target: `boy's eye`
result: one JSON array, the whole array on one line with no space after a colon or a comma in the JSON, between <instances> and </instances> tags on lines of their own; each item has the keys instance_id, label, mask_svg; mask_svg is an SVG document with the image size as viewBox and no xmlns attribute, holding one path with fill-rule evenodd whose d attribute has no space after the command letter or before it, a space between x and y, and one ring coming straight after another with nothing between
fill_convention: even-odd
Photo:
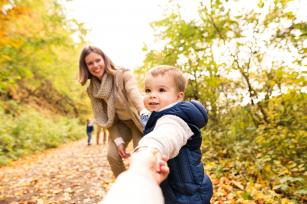
<instances>
[{"instance_id":1,"label":"boy's eye","mask_svg":"<svg viewBox=\"0 0 307 204\"><path fill-rule=\"evenodd\" d=\"M165 92L167 91L163 88L161 88L160 87L159 92Z\"/></svg>"},{"instance_id":2,"label":"boy's eye","mask_svg":"<svg viewBox=\"0 0 307 204\"><path fill-rule=\"evenodd\" d=\"M150 93L152 91L149 89L145 89L145 93Z\"/></svg>"}]
</instances>

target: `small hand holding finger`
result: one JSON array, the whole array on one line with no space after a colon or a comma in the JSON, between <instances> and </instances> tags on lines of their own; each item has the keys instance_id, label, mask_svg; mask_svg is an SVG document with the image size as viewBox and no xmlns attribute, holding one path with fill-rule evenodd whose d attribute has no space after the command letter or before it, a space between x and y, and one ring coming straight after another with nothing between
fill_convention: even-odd
<instances>
[{"instance_id":1,"label":"small hand holding finger","mask_svg":"<svg viewBox=\"0 0 307 204\"><path fill-rule=\"evenodd\" d=\"M158 168L156 172L156 178L158 183L160 183L164 180L165 180L169 173L169 171L170 171L168 166L167 163L168 158L164 155L160 155L158 158L157 164Z\"/></svg>"}]
</instances>

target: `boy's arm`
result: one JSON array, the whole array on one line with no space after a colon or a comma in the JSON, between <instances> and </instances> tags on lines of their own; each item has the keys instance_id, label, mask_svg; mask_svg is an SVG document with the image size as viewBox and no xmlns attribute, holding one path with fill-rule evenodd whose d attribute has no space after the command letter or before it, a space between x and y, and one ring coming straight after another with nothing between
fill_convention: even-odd
<instances>
[{"instance_id":1,"label":"boy's arm","mask_svg":"<svg viewBox=\"0 0 307 204\"><path fill-rule=\"evenodd\" d=\"M153 131L149 133L139 141L138 147L150 147L158 149L162 155L166 155L170 159L171 159L178 155L181 148L186 144L188 139L193 135L193 133L185 121L178 117L173 115L167 115L160 118L157 122L155 127Z\"/></svg>"}]
</instances>

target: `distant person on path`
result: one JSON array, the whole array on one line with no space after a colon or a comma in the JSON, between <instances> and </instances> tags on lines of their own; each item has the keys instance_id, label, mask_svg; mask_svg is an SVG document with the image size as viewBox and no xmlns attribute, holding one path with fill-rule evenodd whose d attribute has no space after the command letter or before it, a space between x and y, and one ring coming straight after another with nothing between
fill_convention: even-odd
<instances>
[{"instance_id":1,"label":"distant person on path","mask_svg":"<svg viewBox=\"0 0 307 204\"><path fill-rule=\"evenodd\" d=\"M179 204L183 203L204 204L209 204L212 196L212 184L210 179L204 170L204 166L202 162L201 145L202 139L200 129L206 125L208 120L207 112L204 106L197 101L183 101L186 84L186 80L182 72L174 67L165 65L161 65L150 70L146 73L145 80L145 93L144 102L145 106L151 113L146 124L144 132L144 136L140 141L137 149L141 151L148 148L153 148L157 150L159 154L165 155L169 158L168 165L170 169L170 173L165 181L161 183L161 186L166 204Z\"/></svg>"},{"instance_id":2,"label":"distant person on path","mask_svg":"<svg viewBox=\"0 0 307 204\"><path fill-rule=\"evenodd\" d=\"M87 144L90 145L91 145L92 132L94 131L94 121L92 120L87 119L86 131L87 135Z\"/></svg>"},{"instance_id":3,"label":"distant person on path","mask_svg":"<svg viewBox=\"0 0 307 204\"><path fill-rule=\"evenodd\" d=\"M141 113L144 108L142 97L138 89L136 81L131 71L123 68L116 67L111 60L101 49L94 46L87 46L82 49L79 61L79 80L81 85L85 85L88 79L90 82L87 88L87 92L90 99L96 123L103 128L108 128L110 131L110 139L108 145L107 157L113 173L116 178L125 168L122 158L126 158L130 155L126 150L127 145L132 139L134 147L136 146L142 135L143 127L139 118Z\"/></svg>"},{"instance_id":4,"label":"distant person on path","mask_svg":"<svg viewBox=\"0 0 307 204\"><path fill-rule=\"evenodd\" d=\"M115 181L100 204L164 204L164 200L163 195L161 189L159 185L167 176L169 172L169 169L166 162L167 158L164 156L160 158L155 149L147 148L141 151L137 151L132 154L128 170L121 174Z\"/></svg>"},{"instance_id":5,"label":"distant person on path","mask_svg":"<svg viewBox=\"0 0 307 204\"><path fill-rule=\"evenodd\" d=\"M99 145L100 137L101 134L103 134L102 139L104 145L108 140L109 134L109 133L107 129L105 128L100 127L102 126L97 125L96 132L96 144Z\"/></svg>"}]
</instances>

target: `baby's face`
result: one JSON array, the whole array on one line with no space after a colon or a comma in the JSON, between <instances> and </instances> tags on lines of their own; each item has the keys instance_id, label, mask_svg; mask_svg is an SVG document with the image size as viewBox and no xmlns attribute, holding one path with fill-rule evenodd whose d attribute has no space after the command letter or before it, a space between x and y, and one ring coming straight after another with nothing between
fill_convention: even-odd
<instances>
[{"instance_id":1,"label":"baby's face","mask_svg":"<svg viewBox=\"0 0 307 204\"><path fill-rule=\"evenodd\" d=\"M172 103L179 101L183 99L183 92L181 92L177 91L175 82L173 78L165 74L166 75L161 75L153 76L149 74L148 74L145 79L145 91L144 104L146 108L147 109L152 112L153 111L158 111Z\"/></svg>"}]
</instances>

